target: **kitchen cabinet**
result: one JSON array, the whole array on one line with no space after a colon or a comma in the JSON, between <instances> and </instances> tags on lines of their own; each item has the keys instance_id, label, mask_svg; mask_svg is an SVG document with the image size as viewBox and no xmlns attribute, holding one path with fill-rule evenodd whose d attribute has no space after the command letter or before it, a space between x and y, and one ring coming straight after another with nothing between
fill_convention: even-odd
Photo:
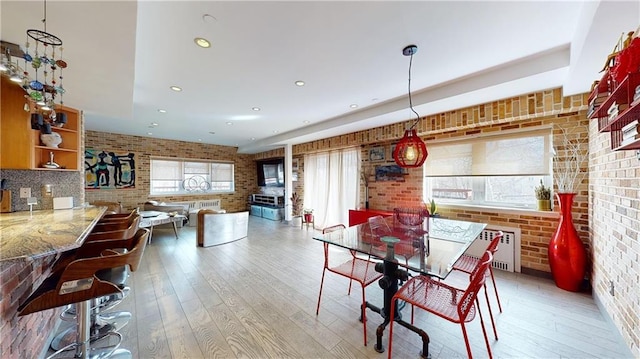
<instances>
[{"instance_id":1,"label":"kitchen cabinet","mask_svg":"<svg viewBox=\"0 0 640 359\"><path fill-rule=\"evenodd\" d=\"M35 110L35 106L29 99L25 97L26 93L20 86L10 81L6 76L2 76L0 88L0 169L20 169L64 171L78 171L80 167L81 130L82 112L69 107L57 105L54 110L58 113L66 113L68 122L62 127L52 126L52 131L58 133L63 141L56 147L46 147L40 140L40 131L31 129L30 113ZM54 161L61 168L52 169L44 168L43 164L49 162L52 152Z\"/></svg>"}]
</instances>

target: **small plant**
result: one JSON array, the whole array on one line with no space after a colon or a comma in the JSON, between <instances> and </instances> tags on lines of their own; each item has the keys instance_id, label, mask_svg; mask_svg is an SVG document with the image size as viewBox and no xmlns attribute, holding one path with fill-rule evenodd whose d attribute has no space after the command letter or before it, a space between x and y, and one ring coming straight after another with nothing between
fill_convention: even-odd
<instances>
[{"instance_id":1,"label":"small plant","mask_svg":"<svg viewBox=\"0 0 640 359\"><path fill-rule=\"evenodd\" d=\"M550 188L544 185L542 180L540 180L540 185L535 187L535 191L536 199L539 200L550 200L551 198L551 192Z\"/></svg>"},{"instance_id":2,"label":"small plant","mask_svg":"<svg viewBox=\"0 0 640 359\"><path fill-rule=\"evenodd\" d=\"M426 205L425 203L426 208L428 211L430 216L436 215L437 213L437 205L434 199L431 199Z\"/></svg>"},{"instance_id":3,"label":"small plant","mask_svg":"<svg viewBox=\"0 0 640 359\"><path fill-rule=\"evenodd\" d=\"M313 209L303 209L303 214L311 214L313 213Z\"/></svg>"},{"instance_id":4,"label":"small plant","mask_svg":"<svg viewBox=\"0 0 640 359\"><path fill-rule=\"evenodd\" d=\"M295 216L301 216L303 208L303 204L302 199L297 193L298 192L293 192L291 198L290 197L292 208L292 215Z\"/></svg>"}]
</instances>

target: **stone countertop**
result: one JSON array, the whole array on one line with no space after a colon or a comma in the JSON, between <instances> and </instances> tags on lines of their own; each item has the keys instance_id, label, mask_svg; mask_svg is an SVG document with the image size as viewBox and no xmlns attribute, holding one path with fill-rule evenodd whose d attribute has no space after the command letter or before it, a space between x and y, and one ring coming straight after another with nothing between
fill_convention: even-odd
<instances>
[{"instance_id":1,"label":"stone countertop","mask_svg":"<svg viewBox=\"0 0 640 359\"><path fill-rule=\"evenodd\" d=\"M43 210L30 212L26 211L0 214L0 261L19 259L31 259L70 250L79 247L97 222L105 212L107 207L85 207L61 210Z\"/></svg>"}]
</instances>

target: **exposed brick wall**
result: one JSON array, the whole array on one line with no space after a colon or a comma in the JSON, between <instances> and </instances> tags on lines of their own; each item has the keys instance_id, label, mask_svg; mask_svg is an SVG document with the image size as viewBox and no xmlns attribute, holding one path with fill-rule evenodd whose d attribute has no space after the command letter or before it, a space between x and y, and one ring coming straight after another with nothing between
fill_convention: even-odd
<instances>
[{"instance_id":1,"label":"exposed brick wall","mask_svg":"<svg viewBox=\"0 0 640 359\"><path fill-rule=\"evenodd\" d=\"M34 313L24 316L18 316L17 309L27 298L43 281L50 273L51 267L57 256L50 256L36 259L30 262L22 261L10 261L0 262L0 306L1 310L0 327L0 358L38 358L49 336L55 325L60 309L52 309Z\"/></svg>"},{"instance_id":2,"label":"exposed brick wall","mask_svg":"<svg viewBox=\"0 0 640 359\"><path fill-rule=\"evenodd\" d=\"M593 287L593 292L613 320L635 357L640 357L640 292L637 287L640 282L640 162L633 151L611 152L609 134L598 134L596 120L590 121L586 119L587 94L563 97L560 89L554 89L425 117L417 125L418 134L428 142L436 139L453 138L473 134L554 124L554 146L562 142L560 128L577 128L580 135L589 134L589 155L588 176L579 185L573 207L574 224L589 253L588 276ZM548 242L558 223L558 201L554 199L554 212L535 215L506 211L441 208L440 212L446 217L482 221L498 226L519 227L522 232L521 263L523 267L549 273L547 253ZM301 158L306 153L358 145L362 146L363 169L374 165L366 160L369 147L389 146L401 137L412 120L402 123L385 126L293 146L294 157ZM421 169L410 170L404 182L370 183L370 208L388 209L396 205L421 205L422 185ZM609 281L615 283L615 296L609 294ZM364 187L360 194L364 208Z\"/></svg>"},{"instance_id":3,"label":"exposed brick wall","mask_svg":"<svg viewBox=\"0 0 640 359\"><path fill-rule=\"evenodd\" d=\"M429 145L429 141L460 138L471 135L496 133L505 130L524 129L537 126L554 126L554 146L562 142L561 128L569 129L586 137L588 133L588 121L586 117L587 94L563 97L560 89L553 89L442 113L423 117L416 127L420 135ZM374 182L373 171L376 165L393 164L390 148L403 135L405 130L413 121L399 123L297 145L293 146L294 157L300 158L305 153L357 145L362 147L363 167L371 172L369 191L370 209L392 210L396 206L422 206L423 178L422 168L408 169L403 182ZM516 210L509 213L487 209L456 209L440 208L439 212L446 217L482 221L496 226L519 227L522 233L521 266L525 269L550 272L547 255L548 242L558 224L558 202L554 198L554 214L542 213L538 217L529 211L522 215ZM575 227L589 252L590 248L588 221L588 176L578 186L577 195L574 200L573 215ZM368 149L379 146L385 147L385 162L368 162ZM360 207L364 208L365 190L362 183ZM587 150L586 140L583 150Z\"/></svg>"},{"instance_id":4,"label":"exposed brick wall","mask_svg":"<svg viewBox=\"0 0 640 359\"><path fill-rule=\"evenodd\" d=\"M594 294L602 304L620 331L635 357L640 358L640 290L638 286L640 282L640 161L634 151L611 151L610 133L597 133L597 120L593 119L590 124L589 224L593 246L594 265L592 279ZM613 281L615 288L613 297L609 292L609 281Z\"/></svg>"},{"instance_id":5,"label":"exposed brick wall","mask_svg":"<svg viewBox=\"0 0 640 359\"><path fill-rule=\"evenodd\" d=\"M221 198L221 208L231 212L248 210L248 198L250 194L258 192L255 164L252 155L238 154L235 147L177 141L92 131L85 131L85 148L106 149L127 152L133 152L137 155L136 164L136 189L100 190L85 190L86 201L114 201L121 202L124 208L131 209L142 206L146 200L155 200L167 202L174 201L185 201ZM231 161L235 163L235 192L227 194L203 195L182 195L155 197L149 195L150 182L149 175L150 156Z\"/></svg>"}]
</instances>

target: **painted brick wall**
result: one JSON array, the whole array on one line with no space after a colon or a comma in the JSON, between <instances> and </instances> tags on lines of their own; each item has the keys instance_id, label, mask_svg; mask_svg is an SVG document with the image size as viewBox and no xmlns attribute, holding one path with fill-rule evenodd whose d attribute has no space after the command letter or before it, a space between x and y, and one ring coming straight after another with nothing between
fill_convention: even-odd
<instances>
[{"instance_id":1,"label":"painted brick wall","mask_svg":"<svg viewBox=\"0 0 640 359\"><path fill-rule=\"evenodd\" d=\"M248 210L248 199L249 195L258 191L255 165L252 155L238 154L235 147L177 141L92 131L85 131L85 148L92 148L136 153L136 189L100 190L85 190L86 201L114 201L121 202L124 208L129 209L140 207L148 200L154 200L165 202L221 198L221 208L231 212ZM153 197L149 195L149 170L150 156L233 161L235 165L235 193L208 195L184 195Z\"/></svg>"},{"instance_id":2,"label":"painted brick wall","mask_svg":"<svg viewBox=\"0 0 640 359\"><path fill-rule=\"evenodd\" d=\"M592 281L595 296L606 310L630 347L634 357L640 358L640 256L640 161L634 151L612 151L610 147L610 135L606 133L600 134L597 130L597 120L593 119L590 124L589 225L591 232L595 262L593 270ZM609 293L610 281L614 283L614 296Z\"/></svg>"},{"instance_id":3,"label":"painted brick wall","mask_svg":"<svg viewBox=\"0 0 640 359\"><path fill-rule=\"evenodd\" d=\"M50 274L50 270L57 256L50 256L36 259L31 262L19 261L10 261L0 262L0 281L2 285L0 291L0 306L1 310L0 327L0 358L38 358L48 337L55 325L60 309L53 309L34 313L24 316L17 316L17 309L27 298L43 281Z\"/></svg>"}]
</instances>

